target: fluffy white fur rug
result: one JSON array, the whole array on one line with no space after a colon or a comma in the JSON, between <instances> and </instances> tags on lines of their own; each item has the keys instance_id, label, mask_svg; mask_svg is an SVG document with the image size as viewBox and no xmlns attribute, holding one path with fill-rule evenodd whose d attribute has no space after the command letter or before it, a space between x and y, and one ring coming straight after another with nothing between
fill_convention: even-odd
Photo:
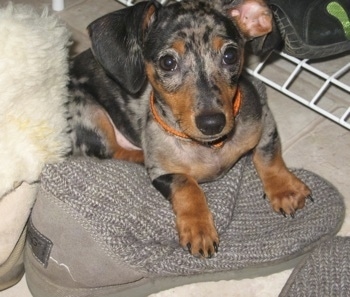
<instances>
[{"instance_id":1,"label":"fluffy white fur rug","mask_svg":"<svg viewBox=\"0 0 350 297\"><path fill-rule=\"evenodd\" d=\"M59 24L56 17L50 16L46 10L40 15L27 5L14 5L10 3L6 8L0 10L0 142L0 197L14 188L24 181L31 183L37 180L44 164L59 161L67 152L70 145L66 135L67 123L64 117L64 103L67 98L66 84L68 77L67 46L69 39L68 31L64 26Z\"/></svg>"},{"instance_id":2,"label":"fluffy white fur rug","mask_svg":"<svg viewBox=\"0 0 350 297\"><path fill-rule=\"evenodd\" d=\"M15 5L11 3L0 9L0 178L0 266L8 257L22 232L35 198L35 185L29 185L38 180L40 174L44 164L61 161L70 149L70 142L68 138L64 104L67 99L68 63L68 47L70 35L65 26L59 23L57 18L49 15L47 10L40 15L27 5ZM11 191L20 186L16 191Z\"/></svg>"}]
</instances>

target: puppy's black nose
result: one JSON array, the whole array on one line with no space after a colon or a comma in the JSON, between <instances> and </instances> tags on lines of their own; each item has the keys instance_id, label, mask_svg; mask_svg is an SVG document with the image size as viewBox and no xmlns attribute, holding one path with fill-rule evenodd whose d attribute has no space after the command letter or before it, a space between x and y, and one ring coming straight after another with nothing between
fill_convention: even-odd
<instances>
[{"instance_id":1,"label":"puppy's black nose","mask_svg":"<svg viewBox=\"0 0 350 297\"><path fill-rule=\"evenodd\" d=\"M222 113L206 113L204 114L198 115L195 120L197 128L205 135L215 135L221 132L225 126L226 122L225 115Z\"/></svg>"}]
</instances>

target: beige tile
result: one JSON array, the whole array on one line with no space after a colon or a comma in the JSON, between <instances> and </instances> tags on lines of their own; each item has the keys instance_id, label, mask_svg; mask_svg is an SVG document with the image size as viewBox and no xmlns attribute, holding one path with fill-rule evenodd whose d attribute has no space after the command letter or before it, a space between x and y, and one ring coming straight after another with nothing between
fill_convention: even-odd
<instances>
[{"instance_id":1,"label":"beige tile","mask_svg":"<svg viewBox=\"0 0 350 297\"><path fill-rule=\"evenodd\" d=\"M77 0L72 2L78 2L67 6L64 11L57 13L61 18L74 29L80 32L85 33L87 25L99 17L113 11L120 9L120 8L125 7L113 0L101 0L97 1L95 0L91 0L79 1Z\"/></svg>"},{"instance_id":2,"label":"beige tile","mask_svg":"<svg viewBox=\"0 0 350 297\"><path fill-rule=\"evenodd\" d=\"M32 297L32 295L29 290L26 282L25 277L23 277L21 281L19 283L12 287L4 291L1 291L0 294L1 297Z\"/></svg>"},{"instance_id":3,"label":"beige tile","mask_svg":"<svg viewBox=\"0 0 350 297\"><path fill-rule=\"evenodd\" d=\"M10 0L12 1L1 0L0 3L2 7L3 3L5 6L8 2L12 2L15 4L27 4L31 5L36 8L41 9L45 7L51 7L51 0Z\"/></svg>"},{"instance_id":4,"label":"beige tile","mask_svg":"<svg viewBox=\"0 0 350 297\"><path fill-rule=\"evenodd\" d=\"M149 297L211 297L215 296L226 297L277 297L283 287L291 272L289 269L280 273L270 275L266 277L259 277L255 279L232 280L226 281L209 282L198 284L191 284L180 287L178 287L161 292L150 295ZM265 283L270 285L262 285Z\"/></svg>"},{"instance_id":5,"label":"beige tile","mask_svg":"<svg viewBox=\"0 0 350 297\"><path fill-rule=\"evenodd\" d=\"M100 1L92 0L74 0L70 1L66 1L66 5L65 9L57 14L68 26L72 33L72 38L74 42L71 48L72 55L77 54L90 47L90 43L86 28L90 23L99 17L104 15L108 13L119 9L125 7L115 1L111 0L98 0Z\"/></svg>"},{"instance_id":6,"label":"beige tile","mask_svg":"<svg viewBox=\"0 0 350 297\"><path fill-rule=\"evenodd\" d=\"M72 34L72 43L70 47L70 53L72 57L73 57L78 54L87 49L90 47L90 40L86 32L82 32L77 30L76 29L69 26L68 27Z\"/></svg>"},{"instance_id":7,"label":"beige tile","mask_svg":"<svg viewBox=\"0 0 350 297\"><path fill-rule=\"evenodd\" d=\"M293 166L302 167L311 170L337 184L343 191L347 190L350 191L350 185L349 181L350 171L350 132L346 129L328 120L325 119L317 125L309 128L309 130L299 136L301 137L288 147L284 149L284 156L286 160L293 164Z\"/></svg>"},{"instance_id":8,"label":"beige tile","mask_svg":"<svg viewBox=\"0 0 350 297\"><path fill-rule=\"evenodd\" d=\"M303 133L307 133L308 129L312 126L317 125L320 121L324 119L322 116L301 104L290 98L278 91L267 86L268 103L271 110L276 121L284 149L288 148L291 145L295 142L295 139L299 138Z\"/></svg>"}]
</instances>

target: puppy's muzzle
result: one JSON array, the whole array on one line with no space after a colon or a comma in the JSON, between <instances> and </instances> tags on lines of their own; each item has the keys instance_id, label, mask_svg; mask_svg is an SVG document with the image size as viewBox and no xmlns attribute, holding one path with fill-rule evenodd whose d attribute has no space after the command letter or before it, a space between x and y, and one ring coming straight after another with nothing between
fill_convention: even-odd
<instances>
[{"instance_id":1,"label":"puppy's muzzle","mask_svg":"<svg viewBox=\"0 0 350 297\"><path fill-rule=\"evenodd\" d=\"M222 113L206 113L196 116L195 121L197 128L205 135L216 135L220 133L224 128L226 124L226 119L224 114Z\"/></svg>"}]
</instances>

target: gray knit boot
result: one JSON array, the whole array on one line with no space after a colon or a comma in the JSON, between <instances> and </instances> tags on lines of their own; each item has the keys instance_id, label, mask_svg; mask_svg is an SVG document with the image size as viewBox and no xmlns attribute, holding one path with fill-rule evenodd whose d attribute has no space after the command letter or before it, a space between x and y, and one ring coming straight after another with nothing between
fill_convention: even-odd
<instances>
[{"instance_id":1,"label":"gray knit boot","mask_svg":"<svg viewBox=\"0 0 350 297\"><path fill-rule=\"evenodd\" d=\"M312 189L315 202L308 201L304 209L297 212L295 218L286 218L273 212L268 201L263 199L263 188L249 156L239 161L226 176L216 182L202 184L220 236L219 253L212 259L197 259L179 246L171 205L152 187L143 166L114 160L72 159L62 164L46 166L42 175L41 186L29 225L25 264L28 285L34 297L83 296L128 296L144 296L171 287L193 282L259 276L293 267L299 261L299 257L314 248L324 237L335 234L341 225L344 214L344 206L342 198L334 187L313 173L303 170L293 170Z\"/></svg>"},{"instance_id":2,"label":"gray knit boot","mask_svg":"<svg viewBox=\"0 0 350 297\"><path fill-rule=\"evenodd\" d=\"M308 297L312 296L317 297L325 296L332 297L350 297L350 237L331 237L314 250L312 253L303 259L294 270L282 291L279 297Z\"/></svg>"}]
</instances>

